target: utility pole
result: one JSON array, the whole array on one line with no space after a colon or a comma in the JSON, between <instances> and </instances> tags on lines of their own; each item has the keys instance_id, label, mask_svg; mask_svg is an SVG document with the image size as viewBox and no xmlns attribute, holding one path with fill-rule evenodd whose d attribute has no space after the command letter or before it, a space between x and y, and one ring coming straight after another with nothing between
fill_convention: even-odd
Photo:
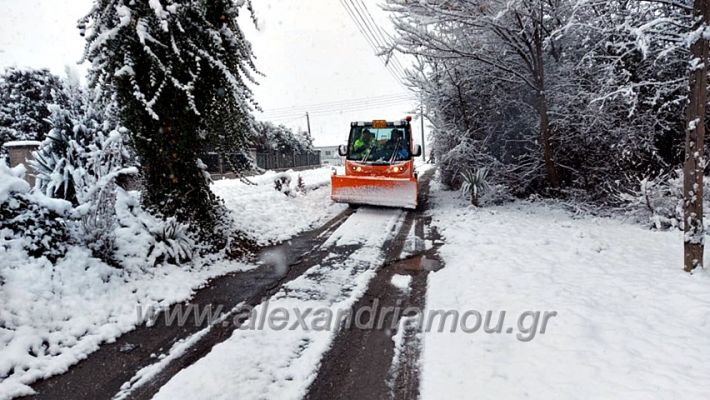
<instances>
[{"instance_id":1,"label":"utility pole","mask_svg":"<svg viewBox=\"0 0 710 400\"><path fill-rule=\"evenodd\" d=\"M307 129L309 136L311 135L311 131L310 120L309 114L310 113L306 112L307 125Z\"/></svg>"},{"instance_id":2,"label":"utility pole","mask_svg":"<svg viewBox=\"0 0 710 400\"><path fill-rule=\"evenodd\" d=\"M683 169L684 187L684 270L691 273L695 268L703 266L705 229L703 221L703 195L705 159L705 110L707 99L707 79L709 52L708 40L701 35L690 46L691 57L693 61L689 73L689 101L687 111L685 157ZM710 0L694 0L693 14L697 22L693 29L702 28L704 32L710 24Z\"/></svg>"},{"instance_id":3,"label":"utility pole","mask_svg":"<svg viewBox=\"0 0 710 400\"><path fill-rule=\"evenodd\" d=\"M426 161L425 141L424 120L424 110L423 99L420 99L420 111L421 133L422 145L421 143L422 151L422 159L425 163Z\"/></svg>"}]
</instances>

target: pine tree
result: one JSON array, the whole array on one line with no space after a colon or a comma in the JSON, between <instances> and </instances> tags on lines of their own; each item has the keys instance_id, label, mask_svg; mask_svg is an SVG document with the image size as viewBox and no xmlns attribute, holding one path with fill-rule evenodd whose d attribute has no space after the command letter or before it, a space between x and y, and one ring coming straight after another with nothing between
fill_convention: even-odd
<instances>
[{"instance_id":1,"label":"pine tree","mask_svg":"<svg viewBox=\"0 0 710 400\"><path fill-rule=\"evenodd\" d=\"M214 115L217 104L228 103L224 108L246 118L256 104L246 82L254 82L255 69L251 47L236 22L243 5L251 12L251 3L237 0L96 0L90 13L79 21L79 28L86 37L85 58L91 62L89 86L100 89L104 97L115 102L121 124L128 128L139 159L146 186L145 202L168 216L175 215L179 220L192 222L204 239L217 237L213 233L225 212L209 189L198 158L209 130L216 127L208 121L219 121ZM242 131L233 133L240 136L247 134Z\"/></svg>"}]
</instances>

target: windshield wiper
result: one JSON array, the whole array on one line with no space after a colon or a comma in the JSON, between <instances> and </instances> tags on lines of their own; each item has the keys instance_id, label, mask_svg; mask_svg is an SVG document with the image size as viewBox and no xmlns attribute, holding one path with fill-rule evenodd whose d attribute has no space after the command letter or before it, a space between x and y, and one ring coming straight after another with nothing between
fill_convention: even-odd
<instances>
[{"instance_id":1,"label":"windshield wiper","mask_svg":"<svg viewBox=\"0 0 710 400\"><path fill-rule=\"evenodd\" d=\"M372 149L372 147L369 147L361 160L361 162L365 162L369 157L370 153Z\"/></svg>"},{"instance_id":2,"label":"windshield wiper","mask_svg":"<svg viewBox=\"0 0 710 400\"><path fill-rule=\"evenodd\" d=\"M400 139L398 139L395 146L394 150L389 160L389 163L393 163L398 150L402 140Z\"/></svg>"}]
</instances>

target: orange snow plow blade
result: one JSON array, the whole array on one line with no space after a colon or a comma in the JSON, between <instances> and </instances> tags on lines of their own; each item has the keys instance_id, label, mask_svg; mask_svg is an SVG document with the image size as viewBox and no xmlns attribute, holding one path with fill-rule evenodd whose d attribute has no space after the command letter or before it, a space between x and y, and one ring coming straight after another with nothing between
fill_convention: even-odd
<instances>
[{"instance_id":1,"label":"orange snow plow blade","mask_svg":"<svg viewBox=\"0 0 710 400\"><path fill-rule=\"evenodd\" d=\"M397 207L415 209L417 205L418 188L416 179L363 176L339 175L333 175L331 179L332 185L332 199L337 202L392 207Z\"/></svg>"}]
</instances>

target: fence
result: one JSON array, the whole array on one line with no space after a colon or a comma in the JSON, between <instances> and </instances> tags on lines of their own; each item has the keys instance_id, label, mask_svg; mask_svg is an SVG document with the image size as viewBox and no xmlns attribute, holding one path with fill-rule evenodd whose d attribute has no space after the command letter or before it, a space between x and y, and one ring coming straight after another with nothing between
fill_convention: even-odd
<instances>
[{"instance_id":1,"label":"fence","mask_svg":"<svg viewBox=\"0 0 710 400\"><path fill-rule=\"evenodd\" d=\"M320 151L297 153L284 153L276 151L270 152L256 152L252 151L251 155L257 166L262 169L271 170L298 168L313 166L317 166L321 164L321 158ZM201 158L207 167L208 172L221 174L231 171L230 163L225 160L218 154L213 152L202 154ZM246 168L249 164L248 160L243 154L237 153L229 153L227 154L235 168Z\"/></svg>"},{"instance_id":2,"label":"fence","mask_svg":"<svg viewBox=\"0 0 710 400\"><path fill-rule=\"evenodd\" d=\"M291 153L271 152L260 152L256 154L256 162L258 167L269 170L270 169L282 169L295 168L320 165L320 152Z\"/></svg>"}]
</instances>

